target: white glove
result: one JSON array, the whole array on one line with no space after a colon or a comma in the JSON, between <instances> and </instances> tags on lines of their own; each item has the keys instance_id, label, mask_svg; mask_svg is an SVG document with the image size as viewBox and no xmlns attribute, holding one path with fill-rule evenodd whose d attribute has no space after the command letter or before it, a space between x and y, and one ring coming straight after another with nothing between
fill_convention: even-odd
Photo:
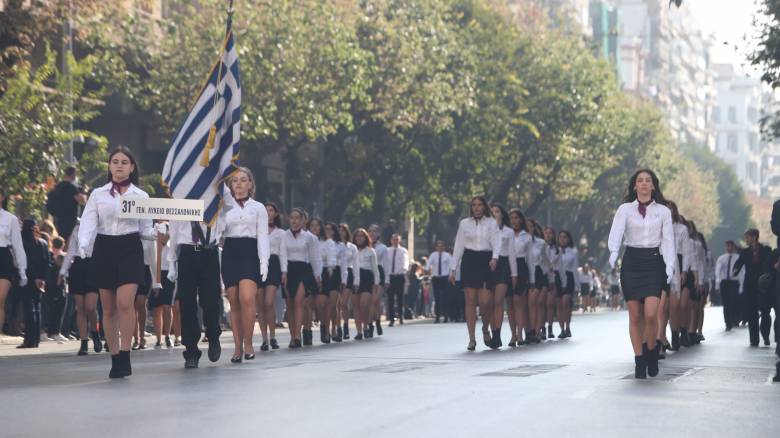
<instances>
[{"instance_id":1,"label":"white glove","mask_svg":"<svg viewBox=\"0 0 780 438\"><path fill-rule=\"evenodd\" d=\"M260 268L261 279L264 283L266 281L268 274L268 264L266 263L261 263Z\"/></svg>"},{"instance_id":2,"label":"white glove","mask_svg":"<svg viewBox=\"0 0 780 438\"><path fill-rule=\"evenodd\" d=\"M168 233L168 225L164 223L158 223L154 225L154 228L158 235L164 235Z\"/></svg>"},{"instance_id":3,"label":"white glove","mask_svg":"<svg viewBox=\"0 0 780 438\"><path fill-rule=\"evenodd\" d=\"M175 265L171 264L173 265L169 266L169 270L167 276L168 280L172 282L176 282L177 278L177 273Z\"/></svg>"},{"instance_id":4,"label":"white glove","mask_svg":"<svg viewBox=\"0 0 780 438\"><path fill-rule=\"evenodd\" d=\"M609 261L610 266L614 269L616 265L617 257L618 259L618 253L616 252L614 252L610 254Z\"/></svg>"},{"instance_id":5,"label":"white glove","mask_svg":"<svg viewBox=\"0 0 780 438\"><path fill-rule=\"evenodd\" d=\"M162 287L161 283L153 283L152 288L154 290L161 290L162 288Z\"/></svg>"},{"instance_id":6,"label":"white glove","mask_svg":"<svg viewBox=\"0 0 780 438\"><path fill-rule=\"evenodd\" d=\"M80 247L79 246L78 253L78 257L82 259L86 258L86 248Z\"/></svg>"},{"instance_id":7,"label":"white glove","mask_svg":"<svg viewBox=\"0 0 780 438\"><path fill-rule=\"evenodd\" d=\"M20 277L19 284L20 287L24 287L27 286L28 282L28 280L25 272L21 271L19 273Z\"/></svg>"}]
</instances>

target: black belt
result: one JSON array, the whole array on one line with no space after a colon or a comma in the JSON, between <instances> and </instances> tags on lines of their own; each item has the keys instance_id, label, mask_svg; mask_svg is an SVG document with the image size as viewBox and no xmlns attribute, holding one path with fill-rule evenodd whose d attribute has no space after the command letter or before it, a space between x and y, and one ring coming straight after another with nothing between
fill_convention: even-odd
<instances>
[{"instance_id":1,"label":"black belt","mask_svg":"<svg viewBox=\"0 0 780 438\"><path fill-rule=\"evenodd\" d=\"M399 277L403 278L405 274L391 274L390 276L391 278L393 277L397 277L395 278Z\"/></svg>"},{"instance_id":2,"label":"black belt","mask_svg":"<svg viewBox=\"0 0 780 438\"><path fill-rule=\"evenodd\" d=\"M219 247L215 244L208 245L196 244L181 244L181 246L185 247L194 251L195 252L214 250L215 250Z\"/></svg>"}]
</instances>

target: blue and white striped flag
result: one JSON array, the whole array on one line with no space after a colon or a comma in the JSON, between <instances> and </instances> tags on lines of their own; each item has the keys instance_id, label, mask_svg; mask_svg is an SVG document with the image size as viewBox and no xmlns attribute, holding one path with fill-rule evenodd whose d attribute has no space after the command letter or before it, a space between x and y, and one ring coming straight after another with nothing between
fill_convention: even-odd
<instances>
[{"instance_id":1,"label":"blue and white striped flag","mask_svg":"<svg viewBox=\"0 0 780 438\"><path fill-rule=\"evenodd\" d=\"M237 168L239 155L241 90L238 57L232 31L232 20L228 18L227 31L221 55L213 67L206 83L200 92L194 104L172 142L162 172L162 182L172 198L203 199L205 203L205 221L212 224L221 207L223 184Z\"/></svg>"}]
</instances>

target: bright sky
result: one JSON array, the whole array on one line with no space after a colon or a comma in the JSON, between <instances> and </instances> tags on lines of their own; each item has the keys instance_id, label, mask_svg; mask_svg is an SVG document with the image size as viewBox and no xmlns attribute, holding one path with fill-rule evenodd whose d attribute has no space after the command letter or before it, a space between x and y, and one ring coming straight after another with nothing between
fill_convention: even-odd
<instances>
[{"instance_id":1,"label":"bright sky","mask_svg":"<svg viewBox=\"0 0 780 438\"><path fill-rule=\"evenodd\" d=\"M706 33L714 35L717 42L713 52L714 62L731 62L738 66L743 66L742 70L746 72L756 71L746 63L746 55L754 45L752 41L756 31L753 25L753 16L760 9L756 0L685 0L702 30Z\"/></svg>"}]
</instances>

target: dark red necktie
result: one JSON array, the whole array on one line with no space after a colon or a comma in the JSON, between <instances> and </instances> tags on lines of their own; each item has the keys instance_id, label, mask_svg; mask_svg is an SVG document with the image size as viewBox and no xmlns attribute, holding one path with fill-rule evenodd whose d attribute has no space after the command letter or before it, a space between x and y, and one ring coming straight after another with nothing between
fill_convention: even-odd
<instances>
[{"instance_id":1,"label":"dark red necktie","mask_svg":"<svg viewBox=\"0 0 780 438\"><path fill-rule=\"evenodd\" d=\"M123 181L119 182L116 182L112 180L112 186L110 190L111 197L115 197L115 193L120 193L120 188L123 187L128 187L131 183L130 179L128 178Z\"/></svg>"},{"instance_id":2,"label":"dark red necktie","mask_svg":"<svg viewBox=\"0 0 780 438\"><path fill-rule=\"evenodd\" d=\"M239 204L241 208L245 208L244 207L245 202L249 199L248 195L247 197L239 199L238 198L234 198L238 204Z\"/></svg>"},{"instance_id":3,"label":"dark red necktie","mask_svg":"<svg viewBox=\"0 0 780 438\"><path fill-rule=\"evenodd\" d=\"M652 200L645 203L639 202L638 205L638 210L639 212L642 216L644 218L646 217L647 207L651 202L652 204Z\"/></svg>"}]
</instances>

